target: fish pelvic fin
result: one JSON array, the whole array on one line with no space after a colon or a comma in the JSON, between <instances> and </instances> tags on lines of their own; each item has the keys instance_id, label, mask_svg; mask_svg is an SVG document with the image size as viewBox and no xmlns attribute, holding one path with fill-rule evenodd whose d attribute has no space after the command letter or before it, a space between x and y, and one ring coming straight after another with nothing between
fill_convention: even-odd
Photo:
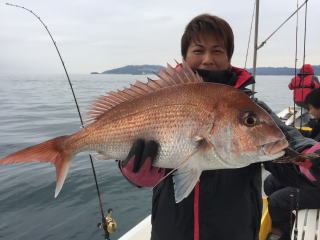
<instances>
[{"instance_id":1,"label":"fish pelvic fin","mask_svg":"<svg viewBox=\"0 0 320 240\"><path fill-rule=\"evenodd\" d=\"M56 182L55 197L57 197L62 187L69 169L71 161L72 153L65 150L64 147L64 141L68 136L61 136L56 138L55 138L39 144L19 151L12 154L0 160L0 164L20 163L27 162L50 162L54 164L56 169Z\"/></svg>"},{"instance_id":2,"label":"fish pelvic fin","mask_svg":"<svg viewBox=\"0 0 320 240\"><path fill-rule=\"evenodd\" d=\"M199 142L199 146L186 160L181 163L179 168L172 174L173 176L174 190L176 204L180 202L190 194L199 180L202 172L202 169L200 163L204 157L204 153L210 148L205 138L201 137L196 137L196 141Z\"/></svg>"},{"instance_id":3,"label":"fish pelvic fin","mask_svg":"<svg viewBox=\"0 0 320 240\"><path fill-rule=\"evenodd\" d=\"M192 153L174 169L168 173L159 181L157 185L163 180L172 174L172 177L174 185L174 192L176 204L177 203L181 202L184 198L188 197L194 188L197 182L199 181L202 171L201 165L199 163L204 157L204 153L212 148L212 144L205 137L201 136L194 136L194 140L197 146L196 150Z\"/></svg>"},{"instance_id":4,"label":"fish pelvic fin","mask_svg":"<svg viewBox=\"0 0 320 240\"><path fill-rule=\"evenodd\" d=\"M173 175L174 191L176 204L180 202L190 194L195 186L200 177L202 170L194 168L192 169L185 168L181 168L176 171Z\"/></svg>"}]
</instances>

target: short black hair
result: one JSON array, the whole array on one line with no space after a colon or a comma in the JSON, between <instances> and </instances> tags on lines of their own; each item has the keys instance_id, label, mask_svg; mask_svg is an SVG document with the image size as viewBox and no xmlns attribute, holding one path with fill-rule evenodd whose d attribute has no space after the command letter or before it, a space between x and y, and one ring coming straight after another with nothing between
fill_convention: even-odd
<instances>
[{"instance_id":1,"label":"short black hair","mask_svg":"<svg viewBox=\"0 0 320 240\"><path fill-rule=\"evenodd\" d=\"M316 89L315 89L310 92L306 97L304 101L305 106L312 105L314 108L319 109L320 109L320 88Z\"/></svg>"},{"instance_id":2,"label":"short black hair","mask_svg":"<svg viewBox=\"0 0 320 240\"><path fill-rule=\"evenodd\" d=\"M181 39L181 53L184 60L186 59L187 51L192 41L197 40L201 34L213 34L221 40L227 52L227 56L230 63L233 54L234 48L234 37L233 32L229 24L223 19L219 17L213 15L205 14L201 14L192 19L187 25Z\"/></svg>"}]
</instances>

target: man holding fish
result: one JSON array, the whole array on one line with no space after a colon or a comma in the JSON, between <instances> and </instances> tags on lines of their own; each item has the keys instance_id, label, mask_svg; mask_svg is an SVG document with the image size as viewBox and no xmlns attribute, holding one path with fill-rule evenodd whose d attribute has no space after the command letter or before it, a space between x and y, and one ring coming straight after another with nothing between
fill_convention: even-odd
<instances>
[{"instance_id":1,"label":"man holding fish","mask_svg":"<svg viewBox=\"0 0 320 240\"><path fill-rule=\"evenodd\" d=\"M89 112L90 123L85 128L73 134L55 138L12 154L0 160L0 164L35 161L50 162L55 165L57 182L55 196L59 194L67 174L72 159L78 152L91 151L99 153L103 159L127 159L119 165L123 173L133 183L140 186L154 186L152 214L152 240L192 240L224 240L228 239L245 240L257 239L261 215L261 162L274 160L284 155L288 142L293 149L300 151L312 146L315 142L302 136L297 130L285 126L277 119L269 108L262 103L263 108L252 101L246 93L251 93L245 87L255 82L252 76L244 70L230 66L234 43L232 30L227 22L220 18L205 14L194 18L187 26L181 42L182 55L185 63L176 68L169 67L158 74L159 80L150 80L146 83L138 82L121 91L113 92L94 101ZM264 166L276 176L293 185L315 185L300 174L294 164L276 164L268 161Z\"/></svg>"},{"instance_id":2,"label":"man holding fish","mask_svg":"<svg viewBox=\"0 0 320 240\"><path fill-rule=\"evenodd\" d=\"M243 168L220 170L207 170L202 173L191 193L181 201L177 203L176 188L180 178L186 177L188 173L176 171L170 176L162 180L166 173L163 168L151 167L151 163L157 156L159 145L153 140L138 139L133 145L130 152L125 161L120 164L121 171L130 181L139 186L155 186L153 192L152 217L152 240L174 239L179 240L230 240L253 240L258 238L262 208L261 196L261 167L260 163L251 164ZM250 94L250 90L244 88L254 82L252 76L245 70L233 67L230 63L234 47L234 42L232 30L227 22L218 17L205 14L196 17L187 25L181 41L181 50L184 61L207 82L226 84ZM239 130L245 125L253 129L264 124L263 117L254 112L249 112L249 119L232 122L232 114L226 107L222 112L216 113L226 118L222 125L214 124L221 131L214 131L214 138L219 139L224 138L223 144L214 145L216 152L228 152L236 151L236 147L230 147L230 136L240 137L244 146L241 150L250 152L251 145L255 143L250 140L250 134L242 138ZM280 164L265 161L264 167L290 186L316 186L319 182L313 183L299 173L299 169L292 163ZM305 138L295 129L284 125L264 103L258 102L272 117L285 135L291 147L300 152L313 146L316 142L310 139ZM262 138L267 135L278 135L275 129L267 134L255 132L251 133ZM280 139L272 144L283 150L283 144ZM220 105L226 104L229 99L224 99L222 95L218 99ZM242 111L240 101L233 103ZM280 239L289 239L287 235ZM260 158L256 155L256 163ZM218 147L225 150L220 151ZM238 167L233 163L234 168Z\"/></svg>"}]
</instances>

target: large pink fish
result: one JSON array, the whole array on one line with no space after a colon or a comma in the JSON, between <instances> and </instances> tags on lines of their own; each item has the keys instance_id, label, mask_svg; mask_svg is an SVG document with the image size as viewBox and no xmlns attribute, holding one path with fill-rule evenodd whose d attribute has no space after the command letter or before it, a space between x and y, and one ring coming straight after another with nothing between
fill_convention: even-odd
<instances>
[{"instance_id":1,"label":"large pink fish","mask_svg":"<svg viewBox=\"0 0 320 240\"><path fill-rule=\"evenodd\" d=\"M139 138L157 141L160 145L159 153L153 164L158 167L178 169L174 174L176 202L179 202L191 192L203 170L237 168L244 167L252 163L276 159L282 156L288 144L285 137L268 114L241 91L225 85L205 82L185 64L181 69L175 69L169 66L167 70L160 71L158 81L149 79L148 83L137 82L129 88L115 92L110 92L107 96L101 97L94 101L89 114L91 121L85 128L71 135L58 137L14 153L0 160L1 164L37 161L44 162L51 162L55 164L57 182L55 196L60 192L68 171L72 159L77 153L86 151L99 153L106 159L125 159L133 142Z\"/></svg>"}]
</instances>

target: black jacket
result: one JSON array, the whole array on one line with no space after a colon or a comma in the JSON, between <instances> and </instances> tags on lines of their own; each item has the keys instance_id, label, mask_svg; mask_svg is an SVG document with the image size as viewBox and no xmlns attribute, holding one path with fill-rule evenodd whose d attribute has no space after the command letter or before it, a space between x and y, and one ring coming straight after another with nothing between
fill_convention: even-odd
<instances>
[{"instance_id":1,"label":"black jacket","mask_svg":"<svg viewBox=\"0 0 320 240\"><path fill-rule=\"evenodd\" d=\"M204 171L200 177L199 198L198 205L194 205L195 190L185 199L179 203L175 203L172 177L168 177L153 189L152 215L152 240L194 240L194 212L196 208L199 213L199 240L254 240L258 239L262 209L261 180L261 163L256 163L240 169L216 170ZM310 186L312 185L298 170L293 164L277 164L269 162L265 163L266 169L292 185L303 185ZM306 139L296 130L286 126L279 121L282 130L287 137L290 144L294 149L300 150L311 146L316 143L312 140ZM258 103L268 111L271 111L263 102ZM252 82L252 78L248 78L248 81ZM272 117L276 117L274 113Z\"/></svg>"},{"instance_id":2,"label":"black jacket","mask_svg":"<svg viewBox=\"0 0 320 240\"><path fill-rule=\"evenodd\" d=\"M200 178L199 206L199 235L201 240L226 240L230 239L237 240L254 240L258 234L262 208L261 197L261 169L260 164L253 164L242 169L214 170L203 172ZM177 204L175 203L172 179L170 176L154 189L153 195L152 218L152 240L194 240L194 191L185 199Z\"/></svg>"}]
</instances>

